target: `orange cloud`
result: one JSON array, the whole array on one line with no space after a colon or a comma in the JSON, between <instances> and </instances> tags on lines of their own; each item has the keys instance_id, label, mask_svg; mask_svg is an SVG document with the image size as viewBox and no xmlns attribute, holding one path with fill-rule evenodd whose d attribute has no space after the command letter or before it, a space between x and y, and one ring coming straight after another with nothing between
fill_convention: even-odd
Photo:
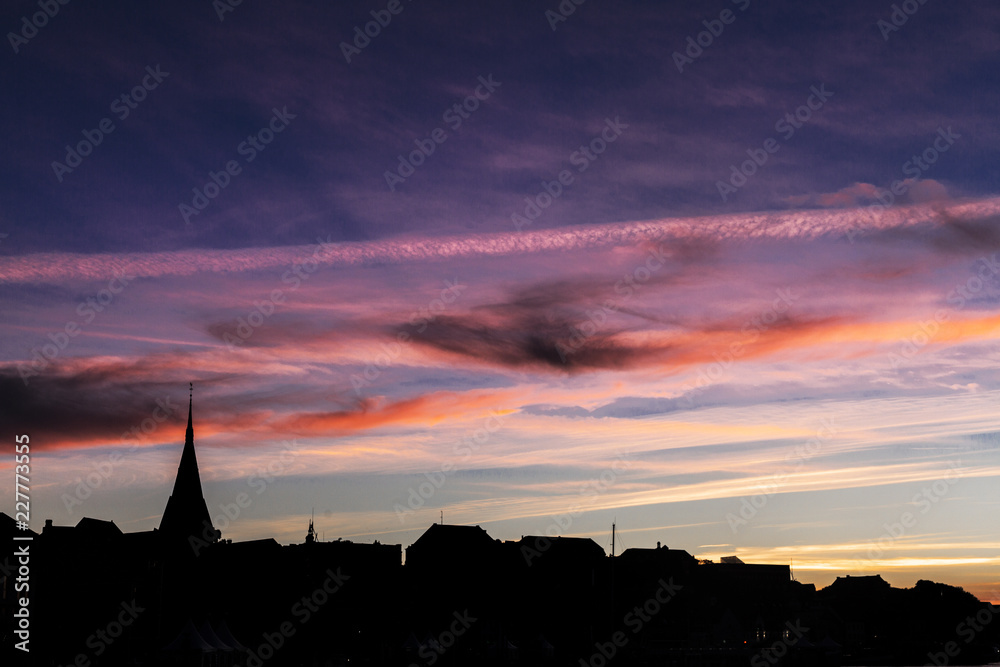
<instances>
[{"instance_id":1,"label":"orange cloud","mask_svg":"<svg viewBox=\"0 0 1000 667\"><path fill-rule=\"evenodd\" d=\"M460 420L498 411L516 400L523 392L506 391L502 392L482 391L463 393L442 391L392 402L379 398L363 398L355 409L326 412L300 413L278 419L270 424L271 429L278 433L310 436L331 435L343 435L386 426L432 426L446 420Z\"/></svg>"}]
</instances>

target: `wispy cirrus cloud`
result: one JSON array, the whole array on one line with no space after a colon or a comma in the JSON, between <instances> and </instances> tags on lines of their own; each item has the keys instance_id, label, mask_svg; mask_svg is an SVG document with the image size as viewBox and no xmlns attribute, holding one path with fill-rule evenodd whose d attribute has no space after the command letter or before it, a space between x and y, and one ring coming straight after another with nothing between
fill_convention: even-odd
<instances>
[{"instance_id":1,"label":"wispy cirrus cloud","mask_svg":"<svg viewBox=\"0 0 1000 667\"><path fill-rule=\"evenodd\" d=\"M55 283L72 280L107 280L116 275L140 277L184 276L204 272L228 273L296 266L307 260L316 260L323 266L338 267L479 257L497 257L634 245L652 242L687 242L700 239L713 241L777 239L807 239L842 234L853 228L880 229L902 228L935 222L943 212L940 206L927 205L887 209L873 220L871 213L862 209L777 212L593 225L550 230L456 236L403 238L365 242L336 242L320 239L325 245L297 246L232 250L191 250L150 253L92 254L48 253L0 258L0 283ZM947 207L946 214L956 218L981 219L1000 214L1000 199L989 199Z\"/></svg>"}]
</instances>

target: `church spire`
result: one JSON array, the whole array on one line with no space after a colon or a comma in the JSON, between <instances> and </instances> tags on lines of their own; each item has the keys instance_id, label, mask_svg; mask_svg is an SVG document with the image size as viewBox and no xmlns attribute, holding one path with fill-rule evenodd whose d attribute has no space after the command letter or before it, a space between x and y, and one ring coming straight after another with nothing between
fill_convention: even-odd
<instances>
[{"instance_id":1,"label":"church spire","mask_svg":"<svg viewBox=\"0 0 1000 667\"><path fill-rule=\"evenodd\" d=\"M217 532L212 525L211 520L203 494L195 451L193 435L193 382L189 386L189 412L184 445L172 493L165 508L159 529L171 537L186 539L191 536L210 542L217 538Z\"/></svg>"}]
</instances>

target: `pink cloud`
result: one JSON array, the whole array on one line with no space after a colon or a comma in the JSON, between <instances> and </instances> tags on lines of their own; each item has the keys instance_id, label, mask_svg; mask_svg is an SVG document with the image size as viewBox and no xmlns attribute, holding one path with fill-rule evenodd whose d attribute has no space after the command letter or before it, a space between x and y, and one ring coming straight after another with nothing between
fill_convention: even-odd
<instances>
[{"instance_id":1,"label":"pink cloud","mask_svg":"<svg viewBox=\"0 0 1000 667\"><path fill-rule=\"evenodd\" d=\"M438 237L403 237L367 242L326 242L311 245L218 250L202 249L153 253L102 254L49 253L0 258L0 283L54 283L75 280L108 280L117 275L144 277L195 274L201 272L236 272L287 267L313 259L323 266L341 267L389 263L437 261L456 258L511 256L602 247L633 246L652 241L690 240L807 239L871 225L870 215L863 209L845 209L737 214L709 217L693 217L569 227L546 230ZM879 228L905 227L940 219L940 205L928 204L888 209L880 215ZM945 213L956 218L980 218L1000 214L1000 197L953 205ZM934 187L926 182L920 194L929 194Z\"/></svg>"},{"instance_id":2,"label":"pink cloud","mask_svg":"<svg viewBox=\"0 0 1000 667\"><path fill-rule=\"evenodd\" d=\"M784 200L793 206L810 206L843 209L858 207L880 202L880 193L884 199L885 189L872 184L857 182L835 192L789 196ZM916 204L945 201L951 198L946 186L932 179L910 179L902 180L896 187L896 193L892 194L894 204Z\"/></svg>"}]
</instances>

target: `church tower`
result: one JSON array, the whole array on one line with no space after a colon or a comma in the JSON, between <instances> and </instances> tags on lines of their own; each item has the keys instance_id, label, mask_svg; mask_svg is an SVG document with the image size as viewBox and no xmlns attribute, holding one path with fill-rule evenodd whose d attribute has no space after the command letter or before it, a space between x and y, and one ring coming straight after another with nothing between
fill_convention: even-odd
<instances>
[{"instance_id":1,"label":"church tower","mask_svg":"<svg viewBox=\"0 0 1000 667\"><path fill-rule=\"evenodd\" d=\"M218 538L218 533L212 525L210 515L203 494L193 440L193 421L192 416L193 394L193 384L189 398L189 412L184 445L172 493L164 510L159 528L160 532L169 538L187 541L189 537L194 536L207 542L215 542Z\"/></svg>"}]
</instances>

